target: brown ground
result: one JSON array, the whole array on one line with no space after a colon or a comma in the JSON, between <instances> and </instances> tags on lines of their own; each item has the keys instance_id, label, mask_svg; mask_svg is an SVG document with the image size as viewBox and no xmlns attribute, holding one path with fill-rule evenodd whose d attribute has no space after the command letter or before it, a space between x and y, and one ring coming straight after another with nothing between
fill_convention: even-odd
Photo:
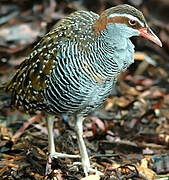
<instances>
[{"instance_id":1,"label":"brown ground","mask_svg":"<svg viewBox=\"0 0 169 180\"><path fill-rule=\"evenodd\" d=\"M149 24L163 42L163 48L158 47L145 39L137 38L132 39L136 46L136 61L127 72L123 73L120 77L117 86L112 92L112 96L108 98L103 108L89 116L84 126L84 135L90 158L92 165L105 174L102 180L115 179L169 179L169 19L169 0L140 0L136 1L132 0L125 1L121 0L94 0L77 1L43 0L34 1L24 0L5 0L0 2L0 83L7 81L16 70L17 66L22 62L31 49L45 33L58 23L61 18L78 9L86 9L94 11L98 13L109 7L125 2L135 6L143 11L147 19ZM52 172L48 177L44 177L47 155L47 130L45 124L45 120L39 116L32 119L30 116L16 111L12 112L7 108L5 108L3 102L4 96L0 96L0 179L9 180L33 180L46 179L71 180L81 179L84 175L81 166L74 167L72 162L79 160L65 159L57 159L52 162ZM56 147L57 151L73 154L78 154L79 152L74 132L72 127L59 120L55 124L55 133ZM152 63L145 61L151 57ZM29 126L24 130L19 128Z\"/></svg>"}]
</instances>

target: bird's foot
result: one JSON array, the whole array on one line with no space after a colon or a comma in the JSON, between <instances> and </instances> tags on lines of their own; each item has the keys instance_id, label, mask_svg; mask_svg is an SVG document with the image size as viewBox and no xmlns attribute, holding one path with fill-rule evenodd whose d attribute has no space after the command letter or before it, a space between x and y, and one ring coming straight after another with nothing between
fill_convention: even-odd
<instances>
[{"instance_id":1,"label":"bird's foot","mask_svg":"<svg viewBox=\"0 0 169 180\"><path fill-rule=\"evenodd\" d=\"M50 174L52 171L51 164L52 166L52 160L51 155L50 157L49 155L47 160L45 174L46 176Z\"/></svg>"},{"instance_id":2,"label":"bird's foot","mask_svg":"<svg viewBox=\"0 0 169 180\"><path fill-rule=\"evenodd\" d=\"M80 155L75 155L60 153L56 152L52 154L50 154L51 159L54 158L80 158Z\"/></svg>"},{"instance_id":3,"label":"bird's foot","mask_svg":"<svg viewBox=\"0 0 169 180\"><path fill-rule=\"evenodd\" d=\"M75 155L60 153L57 152L53 153L48 156L48 160L47 161L45 175L47 175L51 173L52 169L51 170L52 159L55 158L80 158L80 155Z\"/></svg>"},{"instance_id":4,"label":"bird's foot","mask_svg":"<svg viewBox=\"0 0 169 180\"><path fill-rule=\"evenodd\" d=\"M89 172L92 173L94 173L100 176L103 176L104 174L96 169L90 168L89 167Z\"/></svg>"},{"instance_id":5,"label":"bird's foot","mask_svg":"<svg viewBox=\"0 0 169 180\"><path fill-rule=\"evenodd\" d=\"M99 176L103 176L104 174L96 169L91 168L89 163L89 167L88 165L86 166L81 163L83 162L74 162L73 165L72 164L70 168L73 167L74 168L78 166L82 166L84 170L85 176L88 176L89 173L93 173L99 175Z\"/></svg>"}]
</instances>

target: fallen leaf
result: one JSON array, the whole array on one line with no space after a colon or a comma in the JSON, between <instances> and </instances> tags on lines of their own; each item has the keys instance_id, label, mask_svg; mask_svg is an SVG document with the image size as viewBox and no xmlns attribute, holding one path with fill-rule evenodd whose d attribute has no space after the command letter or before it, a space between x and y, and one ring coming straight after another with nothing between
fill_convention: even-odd
<instances>
[{"instance_id":1,"label":"fallen leaf","mask_svg":"<svg viewBox=\"0 0 169 180\"><path fill-rule=\"evenodd\" d=\"M139 173L140 174L145 176L143 177L145 177L150 180L154 180L154 179L156 175L156 173L150 169L145 167L140 166L136 166Z\"/></svg>"},{"instance_id":2,"label":"fallen leaf","mask_svg":"<svg viewBox=\"0 0 169 180\"><path fill-rule=\"evenodd\" d=\"M98 175L90 175L86 177L81 179L82 180L99 180L100 178L100 176Z\"/></svg>"}]
</instances>

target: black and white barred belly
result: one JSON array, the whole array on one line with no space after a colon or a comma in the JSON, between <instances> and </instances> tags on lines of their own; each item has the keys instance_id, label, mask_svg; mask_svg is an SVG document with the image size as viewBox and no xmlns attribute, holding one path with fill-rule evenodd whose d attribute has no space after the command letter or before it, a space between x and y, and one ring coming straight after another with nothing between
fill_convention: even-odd
<instances>
[{"instance_id":1,"label":"black and white barred belly","mask_svg":"<svg viewBox=\"0 0 169 180\"><path fill-rule=\"evenodd\" d=\"M83 70L79 68L80 64L79 64L71 58L71 63L69 58L65 59L60 59L56 65L56 67L53 71L48 81L48 88L46 88L44 93L46 108L45 110L50 113L55 114L67 113L70 114L76 114L80 113L83 114L87 114L93 111L101 105L102 105L110 93L111 93L112 87L115 84L116 80L110 79L104 80L101 82L94 81L90 76L83 72Z\"/></svg>"}]
</instances>

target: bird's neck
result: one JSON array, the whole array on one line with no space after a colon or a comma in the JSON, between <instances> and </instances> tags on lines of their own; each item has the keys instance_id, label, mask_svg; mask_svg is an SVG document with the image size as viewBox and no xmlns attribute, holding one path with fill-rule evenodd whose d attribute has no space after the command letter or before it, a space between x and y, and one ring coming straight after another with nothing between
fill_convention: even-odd
<instances>
[{"instance_id":1,"label":"bird's neck","mask_svg":"<svg viewBox=\"0 0 169 180\"><path fill-rule=\"evenodd\" d=\"M134 48L133 44L131 47L130 38L129 40L129 38L133 35L133 31L132 31L124 25L118 24L111 24L110 28L108 25L107 28L103 31L101 33L101 39L114 49L118 50L122 50L123 48L123 50L127 48ZM128 47L129 45L130 47Z\"/></svg>"},{"instance_id":2,"label":"bird's neck","mask_svg":"<svg viewBox=\"0 0 169 180\"><path fill-rule=\"evenodd\" d=\"M117 31L113 31L115 32L110 34L106 29L105 31L103 31L100 37L99 39L98 37L98 44L100 44L100 45L97 49L99 58L97 59L96 63L101 72L106 76L104 77L113 77L117 76L120 72L126 70L129 66L131 64L134 62L134 46L130 40L131 39L120 36L119 35Z\"/></svg>"}]
</instances>

